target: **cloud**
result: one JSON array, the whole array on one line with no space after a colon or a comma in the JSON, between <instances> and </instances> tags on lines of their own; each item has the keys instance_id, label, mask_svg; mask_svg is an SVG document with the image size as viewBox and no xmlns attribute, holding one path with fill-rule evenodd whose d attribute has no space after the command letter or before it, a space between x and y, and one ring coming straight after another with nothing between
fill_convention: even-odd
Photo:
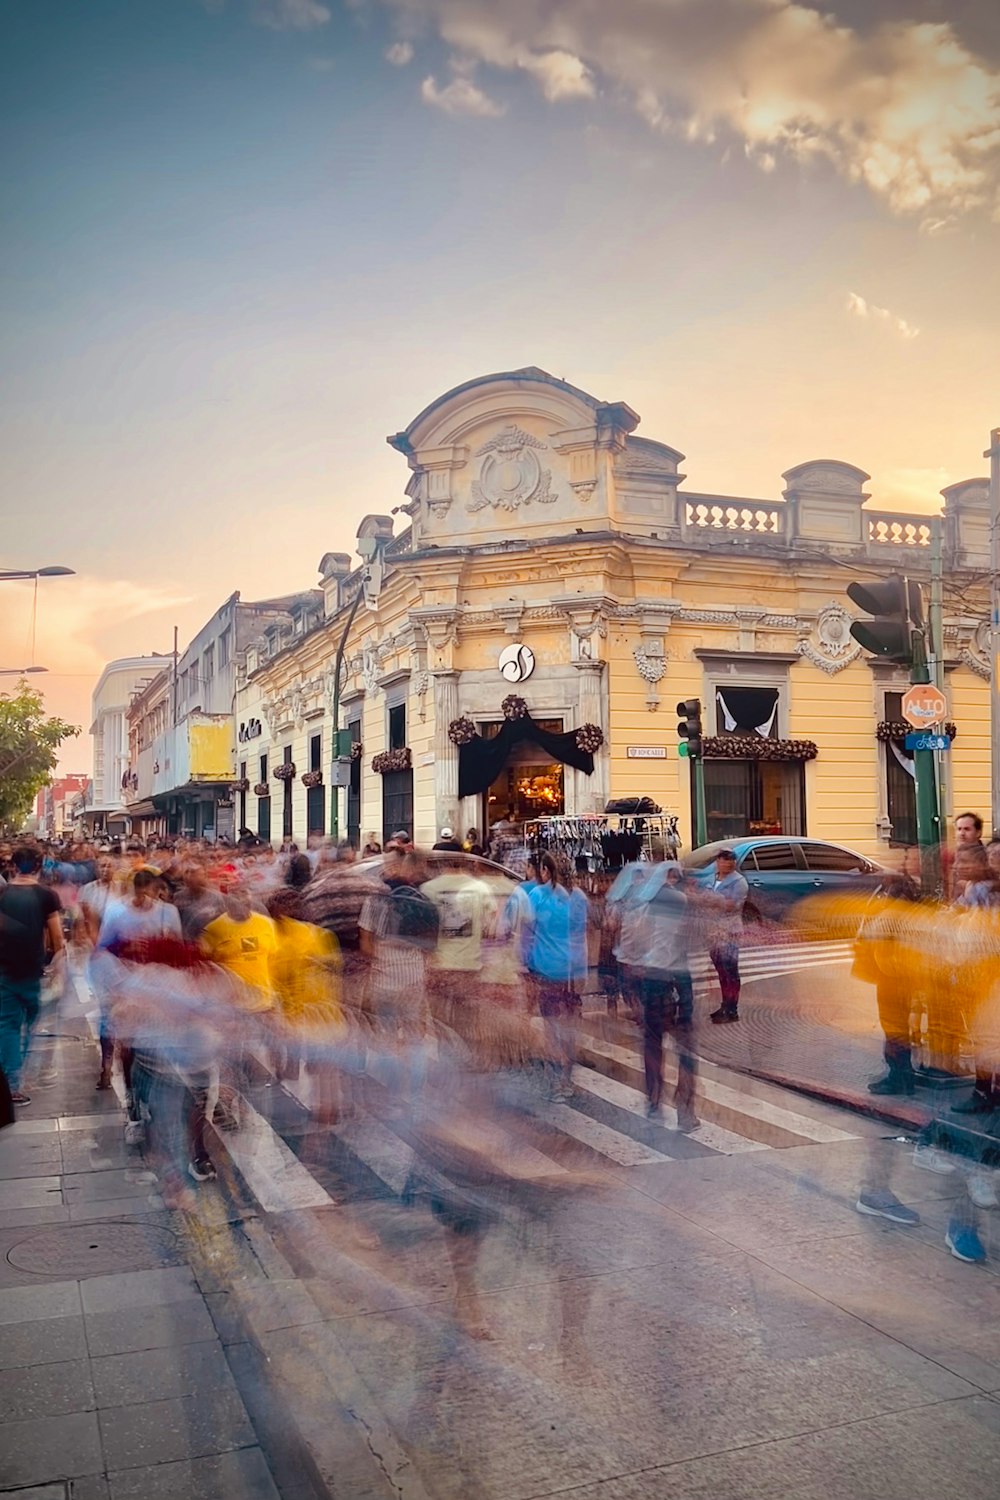
<instances>
[{"instance_id":1,"label":"cloud","mask_svg":"<svg viewBox=\"0 0 1000 1500\"><path fill-rule=\"evenodd\" d=\"M252 20L257 24L276 30L308 30L325 25L331 20L331 12L328 6L316 0L243 0ZM209 12L219 12L225 8L227 0L201 0Z\"/></svg>"},{"instance_id":2,"label":"cloud","mask_svg":"<svg viewBox=\"0 0 1000 1500\"><path fill-rule=\"evenodd\" d=\"M321 74L332 72L336 65L336 60L333 56L323 55L316 55L307 59L307 65L310 70Z\"/></svg>"},{"instance_id":3,"label":"cloud","mask_svg":"<svg viewBox=\"0 0 1000 1500\"><path fill-rule=\"evenodd\" d=\"M878 503L880 508L895 507L917 510L940 507L942 490L956 481L956 476L943 467L931 468L901 468L889 468L881 474L878 481Z\"/></svg>"},{"instance_id":4,"label":"cloud","mask_svg":"<svg viewBox=\"0 0 1000 1500\"><path fill-rule=\"evenodd\" d=\"M409 41L400 41L393 44L386 49L384 56L389 63L397 67L406 67L414 58L414 47Z\"/></svg>"},{"instance_id":5,"label":"cloud","mask_svg":"<svg viewBox=\"0 0 1000 1500\"><path fill-rule=\"evenodd\" d=\"M600 82L628 101L650 128L706 143L722 135L740 141L764 171L782 155L801 164L828 161L849 181L864 185L897 213L919 215L936 228L952 216L985 206L1000 215L1000 70L963 44L949 25L900 20L869 24L865 30L841 24L829 12L795 0L620 0L611 5L585 0L381 0L409 30L430 24L457 54L498 69L530 72L549 100L593 97Z\"/></svg>"},{"instance_id":6,"label":"cloud","mask_svg":"<svg viewBox=\"0 0 1000 1500\"><path fill-rule=\"evenodd\" d=\"M421 97L424 102L449 114L496 118L505 114L505 106L491 98L468 78L463 76L455 77L445 88L439 88L433 76L427 76L421 86Z\"/></svg>"},{"instance_id":7,"label":"cloud","mask_svg":"<svg viewBox=\"0 0 1000 1500\"><path fill-rule=\"evenodd\" d=\"M888 309L869 302L863 296L849 290L845 306L848 312L859 318L879 322L890 328L904 340L912 340L919 336L920 330L902 317Z\"/></svg>"}]
</instances>

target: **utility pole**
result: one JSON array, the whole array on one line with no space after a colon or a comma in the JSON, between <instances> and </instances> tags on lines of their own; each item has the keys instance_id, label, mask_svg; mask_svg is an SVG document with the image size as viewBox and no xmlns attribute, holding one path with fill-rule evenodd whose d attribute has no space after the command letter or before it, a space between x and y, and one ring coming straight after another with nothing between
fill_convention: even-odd
<instances>
[{"instance_id":1,"label":"utility pole","mask_svg":"<svg viewBox=\"0 0 1000 1500\"><path fill-rule=\"evenodd\" d=\"M993 837L997 838L1000 833L1000 427L991 430L990 446L983 455L990 459L990 558L991 580L991 824Z\"/></svg>"},{"instance_id":2,"label":"utility pole","mask_svg":"<svg viewBox=\"0 0 1000 1500\"><path fill-rule=\"evenodd\" d=\"M945 690L945 671L943 637L943 524L941 516L931 519L931 576L928 613L929 653L932 678L935 686L944 694ZM948 820L948 798L949 770L947 754L935 752L939 827L939 836L943 839Z\"/></svg>"}]
</instances>

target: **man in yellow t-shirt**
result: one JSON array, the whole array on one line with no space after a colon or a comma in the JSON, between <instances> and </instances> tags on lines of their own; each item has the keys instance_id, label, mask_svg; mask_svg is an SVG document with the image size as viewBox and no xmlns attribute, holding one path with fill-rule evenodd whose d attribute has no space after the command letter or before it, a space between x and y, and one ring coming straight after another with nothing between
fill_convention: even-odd
<instances>
[{"instance_id":1,"label":"man in yellow t-shirt","mask_svg":"<svg viewBox=\"0 0 1000 1500\"><path fill-rule=\"evenodd\" d=\"M206 926L201 939L201 946L211 960L229 971L239 983L240 1005L249 1012L258 1013L270 1010L274 1005L274 988L270 964L278 946L274 924L269 917L252 910L246 897L229 895L226 899L226 911Z\"/></svg>"}]
</instances>

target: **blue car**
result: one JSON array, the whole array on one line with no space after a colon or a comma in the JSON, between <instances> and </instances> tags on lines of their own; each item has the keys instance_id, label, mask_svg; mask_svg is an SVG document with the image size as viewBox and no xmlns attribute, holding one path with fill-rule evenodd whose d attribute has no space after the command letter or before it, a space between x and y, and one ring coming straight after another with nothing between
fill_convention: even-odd
<instances>
[{"instance_id":1,"label":"blue car","mask_svg":"<svg viewBox=\"0 0 1000 1500\"><path fill-rule=\"evenodd\" d=\"M889 873L885 867L845 847L803 837L779 836L748 836L731 840L709 843L681 856L681 864L691 878L707 885L714 878L714 860L721 849L731 849L735 855L737 866L748 882L749 893L744 915L747 920L780 920L796 902L807 896L874 891Z\"/></svg>"}]
</instances>

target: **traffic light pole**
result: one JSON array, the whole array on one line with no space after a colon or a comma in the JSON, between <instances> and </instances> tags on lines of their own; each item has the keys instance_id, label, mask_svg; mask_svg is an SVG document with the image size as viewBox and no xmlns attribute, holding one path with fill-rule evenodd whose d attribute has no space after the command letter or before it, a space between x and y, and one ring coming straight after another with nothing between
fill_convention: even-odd
<instances>
[{"instance_id":1,"label":"traffic light pole","mask_svg":"<svg viewBox=\"0 0 1000 1500\"><path fill-rule=\"evenodd\" d=\"M700 847L708 842L704 767L703 758L699 755L692 761L694 780L694 847Z\"/></svg>"},{"instance_id":2,"label":"traffic light pole","mask_svg":"<svg viewBox=\"0 0 1000 1500\"><path fill-rule=\"evenodd\" d=\"M921 886L925 894L937 893L940 885L940 866L941 824L937 790L934 752L929 750L914 750L914 757L917 836L921 868ZM930 684L931 680L923 630L913 630L911 637L912 646L911 685Z\"/></svg>"}]
</instances>

